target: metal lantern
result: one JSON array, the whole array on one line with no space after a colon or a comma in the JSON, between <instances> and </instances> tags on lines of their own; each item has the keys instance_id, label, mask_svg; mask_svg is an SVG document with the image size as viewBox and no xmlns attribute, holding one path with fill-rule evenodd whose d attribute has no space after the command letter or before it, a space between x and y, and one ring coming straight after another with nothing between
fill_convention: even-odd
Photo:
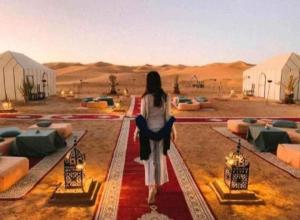
<instances>
[{"instance_id":1,"label":"metal lantern","mask_svg":"<svg viewBox=\"0 0 300 220\"><path fill-rule=\"evenodd\" d=\"M64 173L65 187L66 189L81 188L83 189L84 183L84 179L85 173L84 175L85 159L85 154L81 153L79 149L76 146L76 139L75 142L75 146L67 155L64 161Z\"/></svg>"},{"instance_id":2,"label":"metal lantern","mask_svg":"<svg viewBox=\"0 0 300 220\"><path fill-rule=\"evenodd\" d=\"M11 100L7 100L7 101L2 102L2 106L3 110L8 111L13 109L13 106L11 102L9 101Z\"/></svg>"},{"instance_id":3,"label":"metal lantern","mask_svg":"<svg viewBox=\"0 0 300 220\"><path fill-rule=\"evenodd\" d=\"M250 164L249 163L244 156L240 151L241 145L239 139L236 152L232 153L225 157L224 179L225 184L229 187L230 190L247 190L248 186L249 174L249 168Z\"/></svg>"}]
</instances>

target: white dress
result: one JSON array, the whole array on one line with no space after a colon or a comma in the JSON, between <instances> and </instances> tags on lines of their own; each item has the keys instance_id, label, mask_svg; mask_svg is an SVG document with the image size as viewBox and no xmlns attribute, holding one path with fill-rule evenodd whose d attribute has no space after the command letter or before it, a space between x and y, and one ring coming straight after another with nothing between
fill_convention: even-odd
<instances>
[{"instance_id":1,"label":"white dress","mask_svg":"<svg viewBox=\"0 0 300 220\"><path fill-rule=\"evenodd\" d=\"M163 153L163 140L157 141L150 140L151 153L148 160L143 161L145 170L145 185L149 186L150 185L162 185L169 181L167 168L166 157ZM170 106L169 101L163 103L161 107L154 107L154 96L149 94L142 98L141 103L141 114L146 118L148 127L151 130L155 132L160 130L164 125L166 121L170 116Z\"/></svg>"}]
</instances>

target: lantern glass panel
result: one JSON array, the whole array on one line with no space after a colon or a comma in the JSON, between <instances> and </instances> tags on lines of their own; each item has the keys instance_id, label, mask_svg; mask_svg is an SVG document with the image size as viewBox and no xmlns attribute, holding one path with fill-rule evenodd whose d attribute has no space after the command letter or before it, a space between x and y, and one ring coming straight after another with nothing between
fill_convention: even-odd
<instances>
[{"instance_id":1,"label":"lantern glass panel","mask_svg":"<svg viewBox=\"0 0 300 220\"><path fill-rule=\"evenodd\" d=\"M84 182L84 172L85 158L85 154L83 154L75 147L74 147L64 160L64 172L65 184L65 188L83 188ZM80 169L77 168L80 167Z\"/></svg>"},{"instance_id":2,"label":"lantern glass panel","mask_svg":"<svg viewBox=\"0 0 300 220\"><path fill-rule=\"evenodd\" d=\"M241 148L240 141L237 147L237 151L233 153L231 153L225 158L224 179L225 184L229 187L230 190L245 190L248 188L249 172L249 168L250 164L249 163L244 156L240 151L240 146Z\"/></svg>"}]
</instances>

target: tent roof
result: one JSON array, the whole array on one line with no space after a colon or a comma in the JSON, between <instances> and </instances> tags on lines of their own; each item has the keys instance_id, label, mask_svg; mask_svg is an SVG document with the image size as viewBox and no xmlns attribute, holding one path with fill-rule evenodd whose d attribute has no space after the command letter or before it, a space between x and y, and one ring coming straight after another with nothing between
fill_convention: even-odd
<instances>
[{"instance_id":1,"label":"tent roof","mask_svg":"<svg viewBox=\"0 0 300 220\"><path fill-rule=\"evenodd\" d=\"M246 70L247 71L259 70L272 69L280 70L284 68L284 67L292 56L295 55L300 61L300 56L294 53L288 53L290 54L285 54L273 57L257 65Z\"/></svg>"},{"instance_id":2,"label":"tent roof","mask_svg":"<svg viewBox=\"0 0 300 220\"><path fill-rule=\"evenodd\" d=\"M5 53L0 54L0 59L1 57L1 56L5 56L6 54L10 54L21 67L25 69L41 69L45 71L54 71L49 68L41 64L25 55L24 54L10 51L3 52Z\"/></svg>"}]
</instances>

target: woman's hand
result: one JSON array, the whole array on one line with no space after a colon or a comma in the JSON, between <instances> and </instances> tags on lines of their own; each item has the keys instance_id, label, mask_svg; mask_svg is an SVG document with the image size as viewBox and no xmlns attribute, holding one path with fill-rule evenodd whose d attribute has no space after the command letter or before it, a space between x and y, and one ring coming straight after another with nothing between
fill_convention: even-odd
<instances>
[{"instance_id":1,"label":"woman's hand","mask_svg":"<svg viewBox=\"0 0 300 220\"><path fill-rule=\"evenodd\" d=\"M139 131L136 129L134 133L134 142L136 142L139 136Z\"/></svg>"}]
</instances>

